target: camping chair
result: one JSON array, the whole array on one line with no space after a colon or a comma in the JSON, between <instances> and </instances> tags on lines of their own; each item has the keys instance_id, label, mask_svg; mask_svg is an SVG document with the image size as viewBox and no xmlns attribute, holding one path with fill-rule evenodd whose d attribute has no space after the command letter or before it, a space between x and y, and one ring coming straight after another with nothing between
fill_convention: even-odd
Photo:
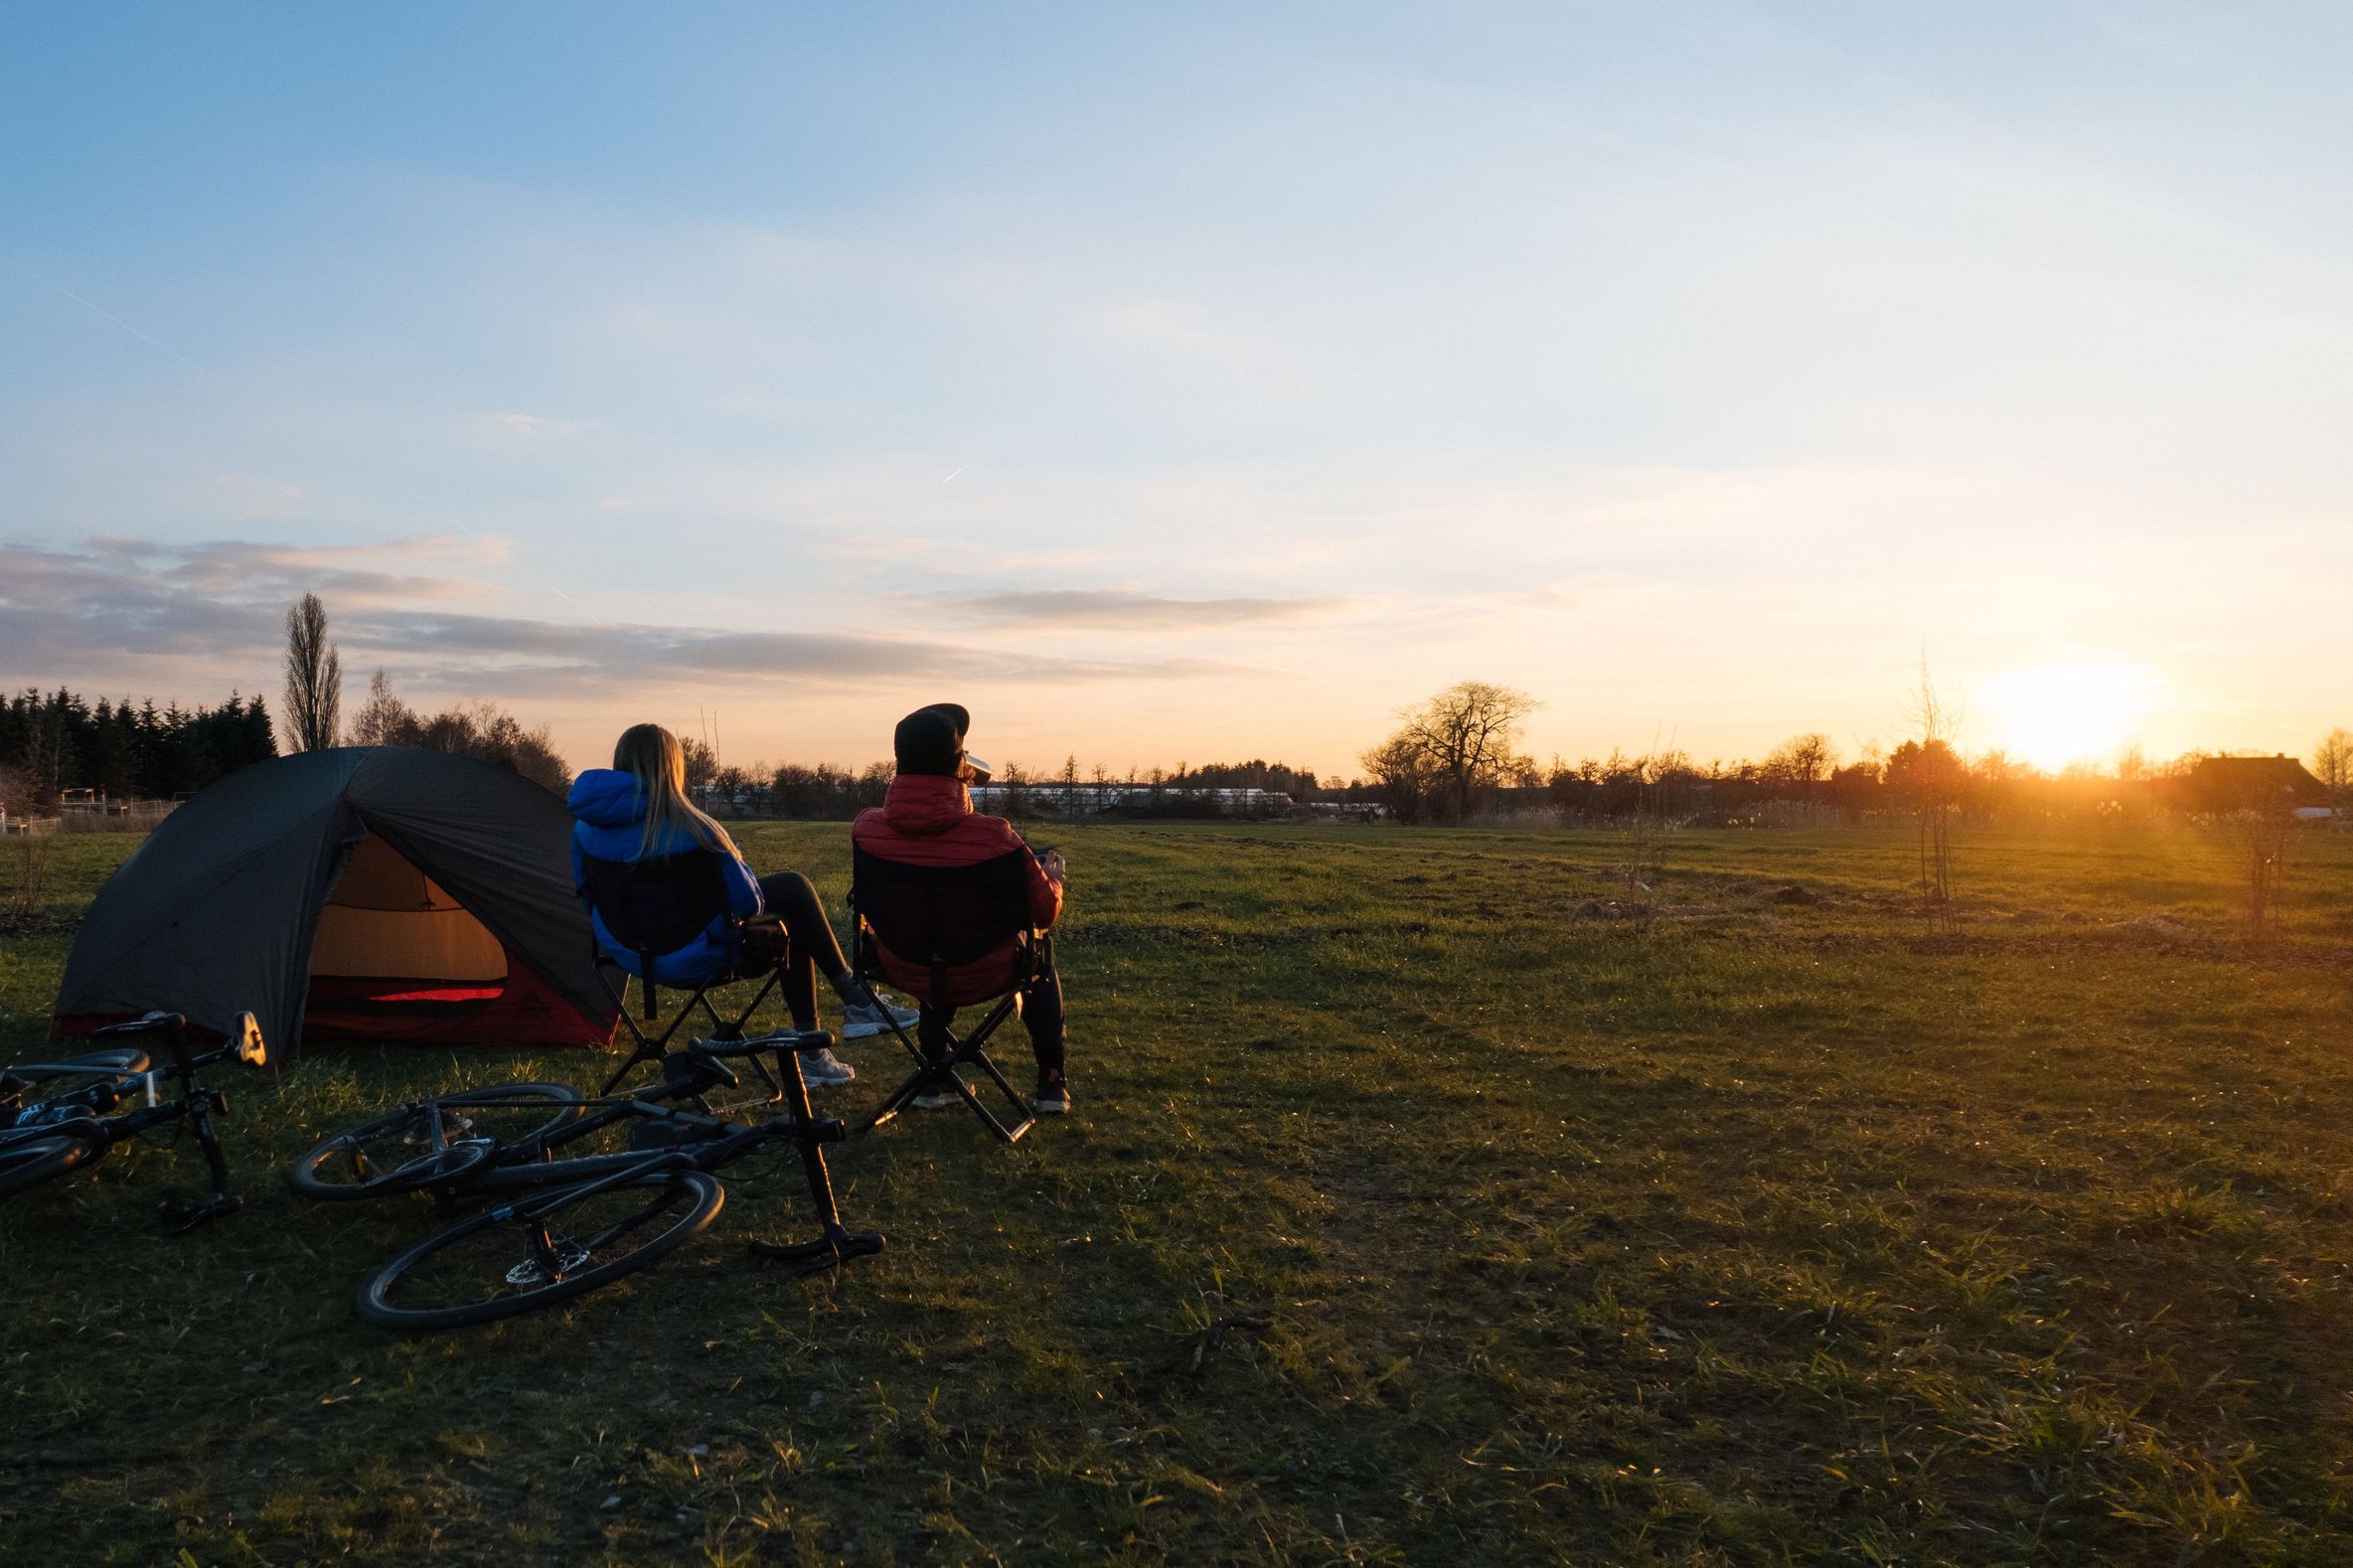
<instances>
[{"instance_id":1,"label":"camping chair","mask_svg":"<svg viewBox=\"0 0 2353 1568\"><path fill-rule=\"evenodd\" d=\"M1050 965L1049 939L1031 926L1024 851L970 865L939 868L889 861L856 850L851 903L858 920L855 961L863 981L879 986L879 951L885 948L905 962L929 966L927 987L898 986L923 1001L952 1009L994 1003L981 1021L961 1035L948 1030L945 1055L934 1061L901 1025L891 1030L916 1061L915 1069L856 1131L864 1133L892 1118L918 1095L952 1089L1005 1144L1018 1141L1034 1122L1031 1109L985 1052L997 1029L1019 1011L1019 991ZM972 1067L990 1079L1016 1113L1010 1125L991 1110L958 1073L959 1067ZM949 971L987 958L1007 949L1006 969L978 984L952 985Z\"/></svg>"},{"instance_id":2,"label":"camping chair","mask_svg":"<svg viewBox=\"0 0 2353 1568\"><path fill-rule=\"evenodd\" d=\"M596 973L633 1039L634 1051L599 1091L607 1095L643 1061L662 1059L672 1039L701 1012L713 1026L708 1040L723 1045L744 1040L744 1026L778 985L788 953L788 938L774 918L737 919L729 913L718 851L695 849L664 857L622 862L583 856L585 875L582 895L607 932L634 954L634 965L616 960L591 940ZM656 1033L654 1026L663 1013L655 967L659 955L677 951L703 933L715 919L729 922L733 957L682 989L689 993L677 1016ZM747 1006L723 1016L709 996L713 989L756 977L762 982ZM632 977L642 986L640 1019L631 1018L625 995ZM785 1092L754 1055L751 1059L776 1100ZM796 1049L791 1031L782 1031L762 1041ZM608 971L623 977L617 987Z\"/></svg>"}]
</instances>

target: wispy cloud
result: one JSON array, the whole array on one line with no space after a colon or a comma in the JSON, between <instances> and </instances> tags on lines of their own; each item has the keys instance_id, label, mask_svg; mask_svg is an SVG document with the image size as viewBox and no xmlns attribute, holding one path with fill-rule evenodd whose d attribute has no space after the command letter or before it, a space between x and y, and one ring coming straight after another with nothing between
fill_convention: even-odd
<instances>
[{"instance_id":1,"label":"wispy cloud","mask_svg":"<svg viewBox=\"0 0 2353 1568\"><path fill-rule=\"evenodd\" d=\"M436 685L576 696L724 680L729 686L822 683L839 685L926 678L980 682L1090 682L1181 679L1231 668L1203 660L1133 661L1050 658L925 641L828 633L752 632L652 625L579 626L531 619L383 611L345 619L338 630L353 647L413 657L419 649L432 649Z\"/></svg>"},{"instance_id":2,"label":"wispy cloud","mask_svg":"<svg viewBox=\"0 0 2353 1568\"><path fill-rule=\"evenodd\" d=\"M295 546L228 540L168 545L121 536L89 540L80 550L36 550L52 580L70 580L92 567L129 586L148 585L157 592L199 592L234 601L281 598L312 590L348 603L483 601L503 596L505 589L480 577L388 569L399 565L491 565L506 558L508 547L496 538L431 536L348 546Z\"/></svg>"},{"instance_id":3,"label":"wispy cloud","mask_svg":"<svg viewBox=\"0 0 2353 1568\"><path fill-rule=\"evenodd\" d=\"M591 422L512 411L500 411L487 416L494 427L521 437L549 439L573 436L592 428Z\"/></svg>"},{"instance_id":4,"label":"wispy cloud","mask_svg":"<svg viewBox=\"0 0 2353 1568\"><path fill-rule=\"evenodd\" d=\"M1282 598L1262 597L1174 598L1125 589L1083 589L1071 588L944 593L924 596L926 601L977 622L1012 626L1092 628L1113 627L1125 630L1171 630L1271 625L1304 620L1345 608L1353 601L1337 596Z\"/></svg>"},{"instance_id":5,"label":"wispy cloud","mask_svg":"<svg viewBox=\"0 0 2353 1568\"><path fill-rule=\"evenodd\" d=\"M467 557L470 543L423 538L362 547L283 547L233 541L171 546L108 537L72 549L0 545L0 645L37 655L43 673L64 664L104 676L158 655L249 672L242 685L265 685L274 672L285 604L302 591L317 591L329 602L335 636L352 665L396 665L426 691L475 695L620 698L634 691L714 682L767 688L932 679L976 682L1067 683L1165 681L1232 671L1213 661L1062 658L920 639L832 632L785 632L643 624L583 624L474 612L461 606L503 596L506 589L475 576L397 573L362 564L369 559Z\"/></svg>"}]
</instances>

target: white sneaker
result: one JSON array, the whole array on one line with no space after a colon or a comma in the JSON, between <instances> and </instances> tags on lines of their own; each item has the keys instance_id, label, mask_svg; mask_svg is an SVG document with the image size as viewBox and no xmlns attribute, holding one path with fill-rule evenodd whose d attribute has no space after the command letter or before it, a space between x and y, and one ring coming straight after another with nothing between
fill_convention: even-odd
<instances>
[{"instance_id":1,"label":"white sneaker","mask_svg":"<svg viewBox=\"0 0 2353 1568\"><path fill-rule=\"evenodd\" d=\"M799 1058L804 1081L810 1088L840 1085L852 1081L857 1076L855 1068L837 1058L830 1049L820 1048L815 1050L799 1052Z\"/></svg>"},{"instance_id":2,"label":"white sneaker","mask_svg":"<svg viewBox=\"0 0 2353 1568\"><path fill-rule=\"evenodd\" d=\"M892 1031L894 1025L901 1029L912 1029L918 1021L918 1012L912 1009L889 1008L876 1001L846 1004L841 1024L834 1032L837 1039L847 1041Z\"/></svg>"},{"instance_id":3,"label":"white sneaker","mask_svg":"<svg viewBox=\"0 0 2353 1568\"><path fill-rule=\"evenodd\" d=\"M962 1098L953 1088L941 1088L914 1096L908 1103L915 1109L933 1110L959 1105Z\"/></svg>"}]
</instances>

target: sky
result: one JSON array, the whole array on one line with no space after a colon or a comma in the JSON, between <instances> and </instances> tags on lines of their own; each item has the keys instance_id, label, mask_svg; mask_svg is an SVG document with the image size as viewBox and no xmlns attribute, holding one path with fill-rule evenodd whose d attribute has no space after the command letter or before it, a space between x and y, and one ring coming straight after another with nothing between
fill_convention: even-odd
<instances>
[{"instance_id":1,"label":"sky","mask_svg":"<svg viewBox=\"0 0 2353 1568\"><path fill-rule=\"evenodd\" d=\"M19 1L0 9L0 681L196 702L277 688L285 604L320 593L359 701L375 668L415 706L493 698L590 766L631 721L714 736L726 761L871 761L909 707L961 700L991 760L1137 767L1263 756L1345 775L1406 705L1463 679L1518 686L1542 702L1523 743L1538 759L1666 745L1728 759L1818 729L1844 754L1902 738L1922 662L1962 716L1962 745L2034 756L2309 747L2353 712L2353 119L2342 107L2353 11L2338 5L1855 4L99 7Z\"/></svg>"}]
</instances>

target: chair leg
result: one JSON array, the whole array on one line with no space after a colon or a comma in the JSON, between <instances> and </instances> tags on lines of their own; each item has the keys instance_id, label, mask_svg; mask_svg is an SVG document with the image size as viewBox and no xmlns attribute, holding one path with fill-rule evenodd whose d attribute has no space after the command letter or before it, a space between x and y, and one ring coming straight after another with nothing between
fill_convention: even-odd
<instances>
[{"instance_id":1,"label":"chair leg","mask_svg":"<svg viewBox=\"0 0 2353 1568\"><path fill-rule=\"evenodd\" d=\"M902 1027L894 1024L892 1031L915 1060L915 1070L885 1097L878 1107L853 1128L853 1136L863 1136L898 1115L914 1097L945 1087L951 1089L976 1113L997 1139L1009 1145L1017 1142L1034 1125L1034 1112L985 1053L985 1046L1000 1025L1018 1011L1018 995L1009 992L970 1032L960 1039L952 1030L947 1036L948 1055L934 1063ZM999 1118L958 1074L958 1067L975 1065L991 1079L1017 1113L1011 1126Z\"/></svg>"},{"instance_id":2,"label":"chair leg","mask_svg":"<svg viewBox=\"0 0 2353 1568\"><path fill-rule=\"evenodd\" d=\"M980 1047L978 1039L953 1044L950 1055L936 1064L926 1061L897 1086L874 1111L853 1129L853 1136L863 1135L896 1116L918 1095L949 1088L967 1104L999 1140L1010 1145L1018 1141L1032 1127L1035 1115ZM1012 1126L997 1117L958 1073L958 1067L978 1066L996 1085L1019 1114Z\"/></svg>"},{"instance_id":3,"label":"chair leg","mask_svg":"<svg viewBox=\"0 0 2353 1568\"><path fill-rule=\"evenodd\" d=\"M915 1070L885 1097L875 1110L852 1128L852 1136L863 1136L896 1116L914 1096L931 1081L931 1066L916 1039L908 1033L904 1026L893 1020L889 1030L915 1063ZM862 977L871 995L872 983Z\"/></svg>"},{"instance_id":4,"label":"chair leg","mask_svg":"<svg viewBox=\"0 0 2353 1568\"><path fill-rule=\"evenodd\" d=\"M1035 1116L977 1044L962 1058L967 1063L978 1066L992 1079L1019 1113L1016 1123L1010 1128L991 1111L972 1087L951 1072L950 1079L960 1096L999 1140L1009 1145L1018 1142L1034 1124Z\"/></svg>"},{"instance_id":5,"label":"chair leg","mask_svg":"<svg viewBox=\"0 0 2353 1568\"><path fill-rule=\"evenodd\" d=\"M1035 1115L1029 1103L1023 1099L985 1052L976 1049L973 1054L974 1063L981 1067L1018 1114L1018 1124L1008 1132L991 1117L992 1124L998 1127L1002 1138L1009 1143L1017 1141L1034 1125ZM978 1103L977 1094L973 1100Z\"/></svg>"},{"instance_id":6,"label":"chair leg","mask_svg":"<svg viewBox=\"0 0 2353 1568\"><path fill-rule=\"evenodd\" d=\"M930 1080L932 1075L927 1067L918 1067L883 1099L879 1106L852 1128L852 1136L863 1136L896 1116L906 1105Z\"/></svg>"}]
</instances>

